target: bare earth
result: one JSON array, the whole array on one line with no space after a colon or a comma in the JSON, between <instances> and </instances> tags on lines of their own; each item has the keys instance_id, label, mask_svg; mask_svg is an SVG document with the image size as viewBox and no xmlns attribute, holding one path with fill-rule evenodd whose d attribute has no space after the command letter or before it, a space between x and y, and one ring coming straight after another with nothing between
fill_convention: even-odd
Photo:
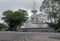
<instances>
[{"instance_id":1,"label":"bare earth","mask_svg":"<svg viewBox=\"0 0 60 41\"><path fill-rule=\"evenodd\" d=\"M47 33L35 32L0 32L0 41L60 41L60 33Z\"/></svg>"}]
</instances>

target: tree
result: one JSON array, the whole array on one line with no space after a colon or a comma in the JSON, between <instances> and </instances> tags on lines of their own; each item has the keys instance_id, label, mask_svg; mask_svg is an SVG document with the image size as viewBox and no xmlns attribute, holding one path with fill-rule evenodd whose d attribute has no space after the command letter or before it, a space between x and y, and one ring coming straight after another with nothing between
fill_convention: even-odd
<instances>
[{"instance_id":1,"label":"tree","mask_svg":"<svg viewBox=\"0 0 60 41\"><path fill-rule=\"evenodd\" d=\"M60 28L60 17L59 17L57 25L58 25L58 28Z\"/></svg>"},{"instance_id":2,"label":"tree","mask_svg":"<svg viewBox=\"0 0 60 41\"><path fill-rule=\"evenodd\" d=\"M7 25L0 23L0 31L6 30L8 27Z\"/></svg>"},{"instance_id":3,"label":"tree","mask_svg":"<svg viewBox=\"0 0 60 41\"><path fill-rule=\"evenodd\" d=\"M53 0L53 1L57 2L56 1L60 4L60 0Z\"/></svg>"},{"instance_id":4,"label":"tree","mask_svg":"<svg viewBox=\"0 0 60 41\"><path fill-rule=\"evenodd\" d=\"M8 10L3 12L4 17L1 19L4 19L6 23L7 23L9 27L8 30L12 31L13 30L17 30L17 26L20 26L21 27L23 23L27 20L28 16L28 15L27 11L20 9L18 11L14 11L14 13L12 10Z\"/></svg>"},{"instance_id":5,"label":"tree","mask_svg":"<svg viewBox=\"0 0 60 41\"><path fill-rule=\"evenodd\" d=\"M59 32L60 32L60 17L59 17L57 25L57 27L56 31Z\"/></svg>"},{"instance_id":6,"label":"tree","mask_svg":"<svg viewBox=\"0 0 60 41\"><path fill-rule=\"evenodd\" d=\"M50 20L51 22L46 22L47 23L49 27L51 27L54 28L55 31L57 31L57 29L59 29L60 26L59 25L60 22L59 22L60 20L59 20L59 16L60 16L60 4L59 1L56 0L44 0L40 8L40 10L42 13L43 11L46 13L47 13L48 16L47 16L49 21ZM54 23L53 20L54 20ZM58 21L59 20L59 21Z\"/></svg>"},{"instance_id":7,"label":"tree","mask_svg":"<svg viewBox=\"0 0 60 41\"><path fill-rule=\"evenodd\" d=\"M57 1L51 0L44 0L40 8L41 13L43 11L48 14L48 18L52 23L53 20L51 19L54 19L54 22L55 24L59 16L60 12L60 7Z\"/></svg>"}]
</instances>

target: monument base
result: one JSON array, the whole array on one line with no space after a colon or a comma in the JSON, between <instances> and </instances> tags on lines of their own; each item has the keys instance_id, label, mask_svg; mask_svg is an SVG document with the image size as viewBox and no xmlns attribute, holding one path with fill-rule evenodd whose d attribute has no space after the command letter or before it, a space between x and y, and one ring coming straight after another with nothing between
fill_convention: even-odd
<instances>
[{"instance_id":1,"label":"monument base","mask_svg":"<svg viewBox=\"0 0 60 41\"><path fill-rule=\"evenodd\" d=\"M52 28L22 28L18 31L25 32L54 32L54 29Z\"/></svg>"}]
</instances>

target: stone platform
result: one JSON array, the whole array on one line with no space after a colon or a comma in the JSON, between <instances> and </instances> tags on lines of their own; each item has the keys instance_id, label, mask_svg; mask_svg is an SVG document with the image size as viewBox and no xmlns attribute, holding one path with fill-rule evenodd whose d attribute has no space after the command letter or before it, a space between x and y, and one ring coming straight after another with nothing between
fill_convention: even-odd
<instances>
[{"instance_id":1,"label":"stone platform","mask_svg":"<svg viewBox=\"0 0 60 41\"><path fill-rule=\"evenodd\" d=\"M23 32L54 32L54 29L52 28L22 28L18 31Z\"/></svg>"}]
</instances>

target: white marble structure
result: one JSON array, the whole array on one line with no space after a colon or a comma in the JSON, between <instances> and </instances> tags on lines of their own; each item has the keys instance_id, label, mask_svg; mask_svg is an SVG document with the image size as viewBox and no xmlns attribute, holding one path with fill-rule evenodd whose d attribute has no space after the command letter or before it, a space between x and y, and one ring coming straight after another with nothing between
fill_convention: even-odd
<instances>
[{"instance_id":1,"label":"white marble structure","mask_svg":"<svg viewBox=\"0 0 60 41\"><path fill-rule=\"evenodd\" d=\"M41 14L36 14L37 12L35 5L37 3L34 3L33 6L33 8L31 12L33 13L30 17L26 22L25 24L24 22L24 26L21 28L44 28L45 27L46 29L47 25L45 24L44 23L46 18L46 14L40 13Z\"/></svg>"},{"instance_id":2,"label":"white marble structure","mask_svg":"<svg viewBox=\"0 0 60 41\"><path fill-rule=\"evenodd\" d=\"M44 16L44 14L40 13L42 14L32 14L30 18L26 21L27 22L23 24L25 25L21 28L44 28L49 27L45 24L45 20L43 16ZM45 17L46 17L47 16L45 16Z\"/></svg>"}]
</instances>

